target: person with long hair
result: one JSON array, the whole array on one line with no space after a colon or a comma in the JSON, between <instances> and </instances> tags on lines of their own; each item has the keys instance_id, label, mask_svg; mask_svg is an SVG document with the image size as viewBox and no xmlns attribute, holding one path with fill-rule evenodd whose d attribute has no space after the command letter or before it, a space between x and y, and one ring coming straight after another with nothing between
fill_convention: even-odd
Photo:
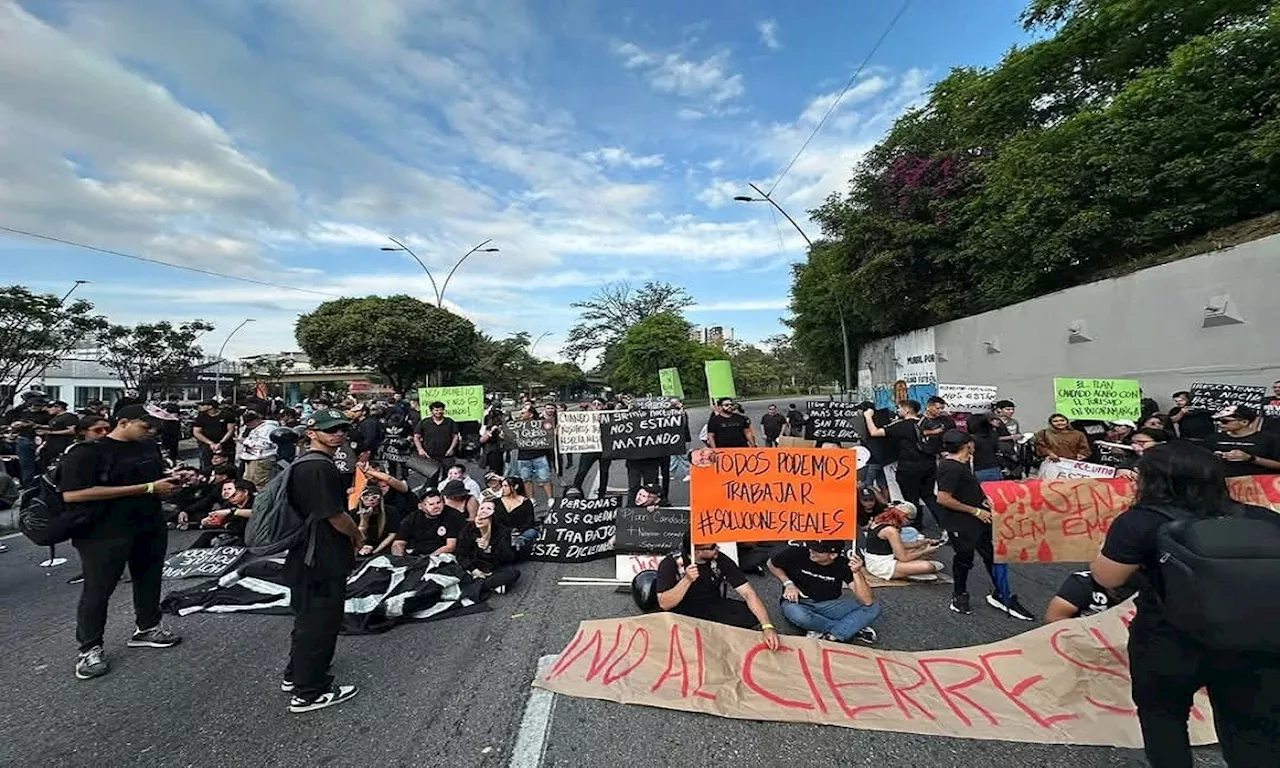
<instances>
[{"instance_id":1,"label":"person with long hair","mask_svg":"<svg viewBox=\"0 0 1280 768\"><path fill-rule=\"evenodd\" d=\"M510 530L518 540L515 547L522 552L529 548L538 537L533 500L525 496L525 483L519 476L509 476L502 481L501 494L495 505L498 523Z\"/></svg>"},{"instance_id":2,"label":"person with long hair","mask_svg":"<svg viewBox=\"0 0 1280 768\"><path fill-rule=\"evenodd\" d=\"M1180 440L1146 448L1138 465L1137 495L1132 506L1113 520L1101 550L1089 569L1093 578L1103 588L1118 589L1140 572L1143 576L1136 600L1137 613L1129 628L1128 654L1132 688L1148 761L1159 768L1190 768L1193 760L1187 725L1195 691L1206 687L1224 757L1229 766L1280 766L1280 655L1262 652L1211 650L1173 626L1167 619L1157 532L1170 522L1170 514L1192 521L1232 515L1274 522L1275 512L1235 503L1229 497L1222 464L1203 448ZM1274 589L1275 584L1255 584L1257 589ZM1274 617L1258 616L1260 621L1274 621Z\"/></svg>"},{"instance_id":3,"label":"person with long hair","mask_svg":"<svg viewBox=\"0 0 1280 768\"><path fill-rule=\"evenodd\" d=\"M1092 455L1092 449L1087 436L1082 432L1071 427L1070 419L1060 413L1053 413L1048 420L1048 428L1036 432L1034 438L1034 446L1037 455L1051 462L1055 462L1061 459L1088 460Z\"/></svg>"},{"instance_id":4,"label":"person with long hair","mask_svg":"<svg viewBox=\"0 0 1280 768\"><path fill-rule=\"evenodd\" d=\"M377 485L370 484L361 492L355 509L349 511L362 537L362 544L356 555L362 557L370 557L375 556L390 548L396 536L395 521L391 518L399 516L388 514L383 493Z\"/></svg>"},{"instance_id":5,"label":"person with long hair","mask_svg":"<svg viewBox=\"0 0 1280 768\"><path fill-rule=\"evenodd\" d=\"M939 543L922 538L917 538L909 543L904 540L903 529L909 527L916 513L915 506L904 502L886 508L871 521L866 537L863 553L867 571L878 578L885 580L908 578L921 581L933 581L937 579L936 574L944 569L944 563L927 558L941 548Z\"/></svg>"},{"instance_id":6,"label":"person with long hair","mask_svg":"<svg viewBox=\"0 0 1280 768\"><path fill-rule=\"evenodd\" d=\"M486 500L480 504L474 520L466 524L459 536L456 554L459 565L482 582L482 590L502 594L520 578L520 572L514 566L517 556L513 544L511 531L499 522L495 515L496 501Z\"/></svg>"}]
</instances>

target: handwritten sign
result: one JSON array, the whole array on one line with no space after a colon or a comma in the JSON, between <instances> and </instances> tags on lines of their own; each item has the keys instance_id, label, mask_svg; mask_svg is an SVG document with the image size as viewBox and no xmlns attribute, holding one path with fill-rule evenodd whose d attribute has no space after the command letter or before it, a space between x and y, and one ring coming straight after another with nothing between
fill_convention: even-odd
<instances>
[{"instance_id":1,"label":"handwritten sign","mask_svg":"<svg viewBox=\"0 0 1280 768\"><path fill-rule=\"evenodd\" d=\"M852 728L965 738L1055 744L1073 744L1136 748L1142 745L1127 660L1127 623L1133 615L1132 602L1089 617L1046 625L1001 642L958 649L915 652L878 651L793 636L782 637L780 650L769 652L759 633L664 612L635 617L582 622L571 641L533 686L567 695L743 719L826 724ZM1202 691L1195 697L1189 720L1191 743L1204 745L1216 741L1208 699Z\"/></svg>"},{"instance_id":2,"label":"handwritten sign","mask_svg":"<svg viewBox=\"0 0 1280 768\"><path fill-rule=\"evenodd\" d=\"M594 499L561 499L554 508L548 511L539 530L539 536L533 546L530 559L538 561L573 563L584 562L612 554L614 550L612 540L615 535L615 523L618 510L622 507L623 497L615 495Z\"/></svg>"},{"instance_id":3,"label":"handwritten sign","mask_svg":"<svg viewBox=\"0 0 1280 768\"><path fill-rule=\"evenodd\" d=\"M426 417L429 404L436 401L444 402L446 410L446 415L456 421L482 421L484 417L484 390L482 385L468 386L430 387L419 388L419 406Z\"/></svg>"},{"instance_id":4,"label":"handwritten sign","mask_svg":"<svg viewBox=\"0 0 1280 768\"><path fill-rule=\"evenodd\" d=\"M660 387L662 395L669 397L673 397L683 399L685 396L681 381L679 369L675 368L665 368L659 370Z\"/></svg>"},{"instance_id":5,"label":"handwritten sign","mask_svg":"<svg viewBox=\"0 0 1280 768\"><path fill-rule=\"evenodd\" d=\"M573 454L602 452L600 422L602 413L613 413L602 411L566 411L559 414L558 445L560 452Z\"/></svg>"},{"instance_id":6,"label":"handwritten sign","mask_svg":"<svg viewBox=\"0 0 1280 768\"><path fill-rule=\"evenodd\" d=\"M1115 467L1075 460L1060 459L1056 461L1045 461L1042 465L1041 479L1070 479L1093 478L1114 478L1117 471Z\"/></svg>"},{"instance_id":7,"label":"handwritten sign","mask_svg":"<svg viewBox=\"0 0 1280 768\"><path fill-rule=\"evenodd\" d=\"M1245 385L1205 383L1193 383L1190 391L1192 407L1212 412L1216 412L1232 405L1244 405L1256 409L1261 409L1266 399L1266 387Z\"/></svg>"},{"instance_id":8,"label":"handwritten sign","mask_svg":"<svg viewBox=\"0 0 1280 768\"><path fill-rule=\"evenodd\" d=\"M865 431L865 419L854 403L823 401L807 401L806 406L808 417L806 424L806 437L816 441L847 442L863 439Z\"/></svg>"},{"instance_id":9,"label":"handwritten sign","mask_svg":"<svg viewBox=\"0 0 1280 768\"><path fill-rule=\"evenodd\" d=\"M1056 410L1071 420L1099 420L1106 421L1120 419L1137 420L1141 415L1141 393L1139 381L1130 379L1098 379L1054 378Z\"/></svg>"},{"instance_id":10,"label":"handwritten sign","mask_svg":"<svg viewBox=\"0 0 1280 768\"><path fill-rule=\"evenodd\" d=\"M538 419L514 420L507 425L515 441L517 448L521 450L550 450L552 446L552 430L548 428L548 424Z\"/></svg>"},{"instance_id":11,"label":"handwritten sign","mask_svg":"<svg viewBox=\"0 0 1280 768\"><path fill-rule=\"evenodd\" d=\"M634 399L630 406L632 409L641 410L670 410L670 398L663 396L647 396Z\"/></svg>"},{"instance_id":12,"label":"handwritten sign","mask_svg":"<svg viewBox=\"0 0 1280 768\"><path fill-rule=\"evenodd\" d=\"M615 554L615 579L619 581L630 581L638 574L647 570L657 570L660 563L670 552L662 553L634 554ZM736 543L728 543L719 545L719 552L732 560L735 564L739 562Z\"/></svg>"},{"instance_id":13,"label":"handwritten sign","mask_svg":"<svg viewBox=\"0 0 1280 768\"><path fill-rule=\"evenodd\" d=\"M604 457L630 459L658 458L685 452L684 432L686 416L683 412L636 410L623 412L610 412L601 419L601 441Z\"/></svg>"},{"instance_id":14,"label":"handwritten sign","mask_svg":"<svg viewBox=\"0 0 1280 768\"><path fill-rule=\"evenodd\" d=\"M946 401L948 409L952 411L980 413L990 411L998 397L998 388L994 386L971 385L961 384L938 384L938 396Z\"/></svg>"},{"instance_id":15,"label":"handwritten sign","mask_svg":"<svg viewBox=\"0 0 1280 768\"><path fill-rule=\"evenodd\" d=\"M617 521L617 536L615 547L621 553L667 553L683 550L682 542L689 529L689 510L659 507L652 508L625 507L619 511Z\"/></svg>"},{"instance_id":16,"label":"handwritten sign","mask_svg":"<svg viewBox=\"0 0 1280 768\"><path fill-rule=\"evenodd\" d=\"M162 579L178 579L198 577L209 578L218 578L224 575L237 565L244 556L246 551L245 547L225 546L202 549L189 549L173 554L166 559L163 566Z\"/></svg>"},{"instance_id":17,"label":"handwritten sign","mask_svg":"<svg viewBox=\"0 0 1280 768\"><path fill-rule=\"evenodd\" d=\"M854 451L786 448L772 449L739 448L715 450L710 466L693 466L691 483L691 526L693 543L830 539L853 540L856 535L855 501L857 492L857 458Z\"/></svg>"},{"instance_id":18,"label":"handwritten sign","mask_svg":"<svg viewBox=\"0 0 1280 768\"><path fill-rule=\"evenodd\" d=\"M1096 479L1006 481L983 483L982 488L992 503L996 559L1001 562L1089 562L1096 555L1114 518L1131 505L1137 488L1131 480L1117 479ZM1228 479L1228 488L1232 498L1239 502L1269 508L1280 513L1280 475L1257 475Z\"/></svg>"}]
</instances>

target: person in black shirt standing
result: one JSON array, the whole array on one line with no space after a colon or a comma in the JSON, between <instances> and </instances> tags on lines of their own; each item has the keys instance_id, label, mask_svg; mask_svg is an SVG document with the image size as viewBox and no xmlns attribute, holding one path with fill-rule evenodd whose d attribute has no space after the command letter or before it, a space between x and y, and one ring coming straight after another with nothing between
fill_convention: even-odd
<instances>
[{"instance_id":1,"label":"person in black shirt standing","mask_svg":"<svg viewBox=\"0 0 1280 768\"><path fill-rule=\"evenodd\" d=\"M928 399L919 425L924 445L923 451L937 457L941 452L941 437L945 432L956 428L955 420L946 413L946 402L942 397L934 396Z\"/></svg>"},{"instance_id":2,"label":"person in black shirt standing","mask_svg":"<svg viewBox=\"0 0 1280 768\"><path fill-rule=\"evenodd\" d=\"M707 423L707 444L712 448L756 447L756 439L749 420L736 410L733 398L724 397L717 401L715 408Z\"/></svg>"},{"instance_id":3,"label":"person in black shirt standing","mask_svg":"<svg viewBox=\"0 0 1280 768\"><path fill-rule=\"evenodd\" d=\"M436 400L429 405L430 416L420 421L414 429L413 440L418 456L431 459L438 465L435 474L427 478L428 484L434 486L440 479L440 467L447 463L454 463L445 460L454 456L460 441L460 431L455 421L445 415L445 403Z\"/></svg>"},{"instance_id":4,"label":"person in black shirt standing","mask_svg":"<svg viewBox=\"0 0 1280 768\"><path fill-rule=\"evenodd\" d=\"M776 650L779 644L776 628L770 621L767 609L737 564L719 550L717 544L700 544L693 547L694 560L690 562L687 554L689 547L685 544L681 552L666 556L659 564L655 586L660 610L747 629L760 628L769 650ZM731 599L723 596L723 585L727 582L746 602Z\"/></svg>"},{"instance_id":5,"label":"person in black shirt standing","mask_svg":"<svg viewBox=\"0 0 1280 768\"><path fill-rule=\"evenodd\" d=\"M794 404L789 404L788 409L785 415L788 435L793 437L804 438L806 417Z\"/></svg>"},{"instance_id":6,"label":"person in black shirt standing","mask_svg":"<svg viewBox=\"0 0 1280 768\"><path fill-rule=\"evenodd\" d=\"M863 411L869 438L889 438L897 449L897 462L896 479L904 500L916 504L922 503L932 513L939 528L946 530L945 513L938 503L934 493L937 464L936 456L925 451L921 424L919 403L913 400L904 400L898 404L899 419L885 427L876 425L874 412L869 409Z\"/></svg>"},{"instance_id":7,"label":"person in black shirt standing","mask_svg":"<svg viewBox=\"0 0 1280 768\"><path fill-rule=\"evenodd\" d=\"M1212 415L1209 411L1192 406L1192 397L1189 391L1180 391L1171 395L1176 406L1171 409L1169 415L1172 422L1176 425L1179 438L1197 443L1202 443L1215 432Z\"/></svg>"},{"instance_id":8,"label":"person in black shirt standing","mask_svg":"<svg viewBox=\"0 0 1280 768\"><path fill-rule=\"evenodd\" d=\"M776 405L770 404L767 409L766 414L761 417L761 424L765 437L765 447L777 447L777 442L786 424L786 418L783 414L779 413Z\"/></svg>"},{"instance_id":9,"label":"person in black shirt standing","mask_svg":"<svg viewBox=\"0 0 1280 768\"><path fill-rule=\"evenodd\" d=\"M280 690L291 693L289 712L299 714L339 704L357 695L357 686L337 686L329 671L344 616L346 582L355 564L356 553L364 543L360 530L347 512L347 487L332 458L336 449L347 441L350 422L340 410L326 409L315 412L304 423L311 450L299 456L289 470L287 493L290 504L307 515L307 533L303 540L286 555L284 573L291 590L290 602L295 617L289 657Z\"/></svg>"},{"instance_id":10,"label":"person in black shirt standing","mask_svg":"<svg viewBox=\"0 0 1280 768\"><path fill-rule=\"evenodd\" d=\"M783 584L781 607L782 614L795 626L808 631L809 636L839 642L858 641L868 645L876 643L877 635L871 625L881 614L881 605L875 602L871 587L866 579L861 558L850 560L842 552L848 544L838 541L813 541L804 546L788 546L767 560L768 570ZM847 585L850 594L843 594Z\"/></svg>"},{"instance_id":11,"label":"person in black shirt standing","mask_svg":"<svg viewBox=\"0 0 1280 768\"><path fill-rule=\"evenodd\" d=\"M1239 405L1227 407L1213 416L1221 431L1209 436L1204 442L1204 446L1213 452L1224 464L1224 472L1227 477L1233 477L1280 472L1280 440L1273 433L1261 431L1257 426L1258 413L1254 408Z\"/></svg>"},{"instance_id":12,"label":"person in black shirt standing","mask_svg":"<svg viewBox=\"0 0 1280 768\"><path fill-rule=\"evenodd\" d=\"M226 415L219 410L217 401L207 400L200 403L197 407L198 414L193 425L192 433L198 445L201 468L202 472L208 472L212 466L212 454L220 452L225 452L235 430L228 425Z\"/></svg>"},{"instance_id":13,"label":"person in black shirt standing","mask_svg":"<svg viewBox=\"0 0 1280 768\"><path fill-rule=\"evenodd\" d=\"M32 390L22 394L22 404L11 409L4 414L3 423L11 428L16 435L15 450L19 460L20 480L23 485L30 484L39 473L35 440L37 427L47 425L50 419L45 409L48 399L43 392Z\"/></svg>"},{"instance_id":14,"label":"person in black shirt standing","mask_svg":"<svg viewBox=\"0 0 1280 768\"><path fill-rule=\"evenodd\" d=\"M43 438L43 444L41 448L39 465L42 470L46 470L55 464L68 447L75 441L76 429L79 423L79 417L67 411L68 404L61 401L55 401L48 404L45 409L50 418L47 425L36 428L36 433Z\"/></svg>"},{"instance_id":15,"label":"person in black shirt standing","mask_svg":"<svg viewBox=\"0 0 1280 768\"><path fill-rule=\"evenodd\" d=\"M954 552L952 568L954 583L950 610L966 615L971 613L967 584L968 575L973 566L975 550L986 566L994 588L987 598L988 604L1000 611L1020 620L1033 621L1034 617L1003 584L1007 579L996 573L993 546L992 515L990 504L970 466L974 448L973 436L958 430L950 430L940 439L943 455L937 470L937 503L948 510L945 520Z\"/></svg>"},{"instance_id":16,"label":"person in black shirt standing","mask_svg":"<svg viewBox=\"0 0 1280 768\"><path fill-rule=\"evenodd\" d=\"M115 426L107 436L74 448L63 458L60 469L60 486L65 504L93 506L93 517L87 527L74 533L72 543L80 555L83 572L83 586L77 612L77 638L80 650L75 669L77 679L91 679L107 674L110 668L102 647L109 600L127 563L132 580L136 630L128 641L128 647L169 648L181 642L179 637L162 626L160 606L161 580L167 548L167 534L160 499L176 491L180 482L165 476L165 465L153 436L158 419L139 404L117 410Z\"/></svg>"}]
</instances>

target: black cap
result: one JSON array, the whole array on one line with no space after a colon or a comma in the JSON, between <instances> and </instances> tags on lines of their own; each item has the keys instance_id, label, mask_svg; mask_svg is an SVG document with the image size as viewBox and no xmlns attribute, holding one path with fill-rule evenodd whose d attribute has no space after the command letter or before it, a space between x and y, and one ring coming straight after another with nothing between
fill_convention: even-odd
<instances>
[{"instance_id":1,"label":"black cap","mask_svg":"<svg viewBox=\"0 0 1280 768\"><path fill-rule=\"evenodd\" d=\"M841 553L846 547L846 543L838 540L820 540L816 541L812 541L807 544L808 549L815 552L837 554Z\"/></svg>"},{"instance_id":2,"label":"black cap","mask_svg":"<svg viewBox=\"0 0 1280 768\"><path fill-rule=\"evenodd\" d=\"M649 484L641 485L640 491L641 489L654 496L660 497L662 496L661 489L657 485Z\"/></svg>"},{"instance_id":3,"label":"black cap","mask_svg":"<svg viewBox=\"0 0 1280 768\"><path fill-rule=\"evenodd\" d=\"M455 479L447 482L441 490L441 494L448 498L458 498L471 495L463 482Z\"/></svg>"},{"instance_id":4,"label":"black cap","mask_svg":"<svg viewBox=\"0 0 1280 768\"><path fill-rule=\"evenodd\" d=\"M951 429L944 433L941 438L941 446L943 451L947 453L954 453L958 451L966 445L973 442L973 437L966 432L956 429Z\"/></svg>"},{"instance_id":5,"label":"black cap","mask_svg":"<svg viewBox=\"0 0 1280 768\"><path fill-rule=\"evenodd\" d=\"M132 420L153 419L153 417L142 404L134 404L123 407L114 415L118 419L127 419Z\"/></svg>"}]
</instances>

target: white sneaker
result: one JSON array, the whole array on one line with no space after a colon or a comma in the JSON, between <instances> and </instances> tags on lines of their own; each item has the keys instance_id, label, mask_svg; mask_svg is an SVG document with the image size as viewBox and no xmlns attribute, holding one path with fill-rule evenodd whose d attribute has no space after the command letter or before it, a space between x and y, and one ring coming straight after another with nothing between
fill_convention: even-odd
<instances>
[{"instance_id":1,"label":"white sneaker","mask_svg":"<svg viewBox=\"0 0 1280 768\"><path fill-rule=\"evenodd\" d=\"M808 631L805 636L808 639L820 639L823 637L824 633L817 631Z\"/></svg>"},{"instance_id":2,"label":"white sneaker","mask_svg":"<svg viewBox=\"0 0 1280 768\"><path fill-rule=\"evenodd\" d=\"M359 689L355 686L344 686L334 685L331 690L322 694L314 700L309 702L297 696L291 698L288 712L296 714L310 712L343 703L357 695Z\"/></svg>"}]
</instances>

